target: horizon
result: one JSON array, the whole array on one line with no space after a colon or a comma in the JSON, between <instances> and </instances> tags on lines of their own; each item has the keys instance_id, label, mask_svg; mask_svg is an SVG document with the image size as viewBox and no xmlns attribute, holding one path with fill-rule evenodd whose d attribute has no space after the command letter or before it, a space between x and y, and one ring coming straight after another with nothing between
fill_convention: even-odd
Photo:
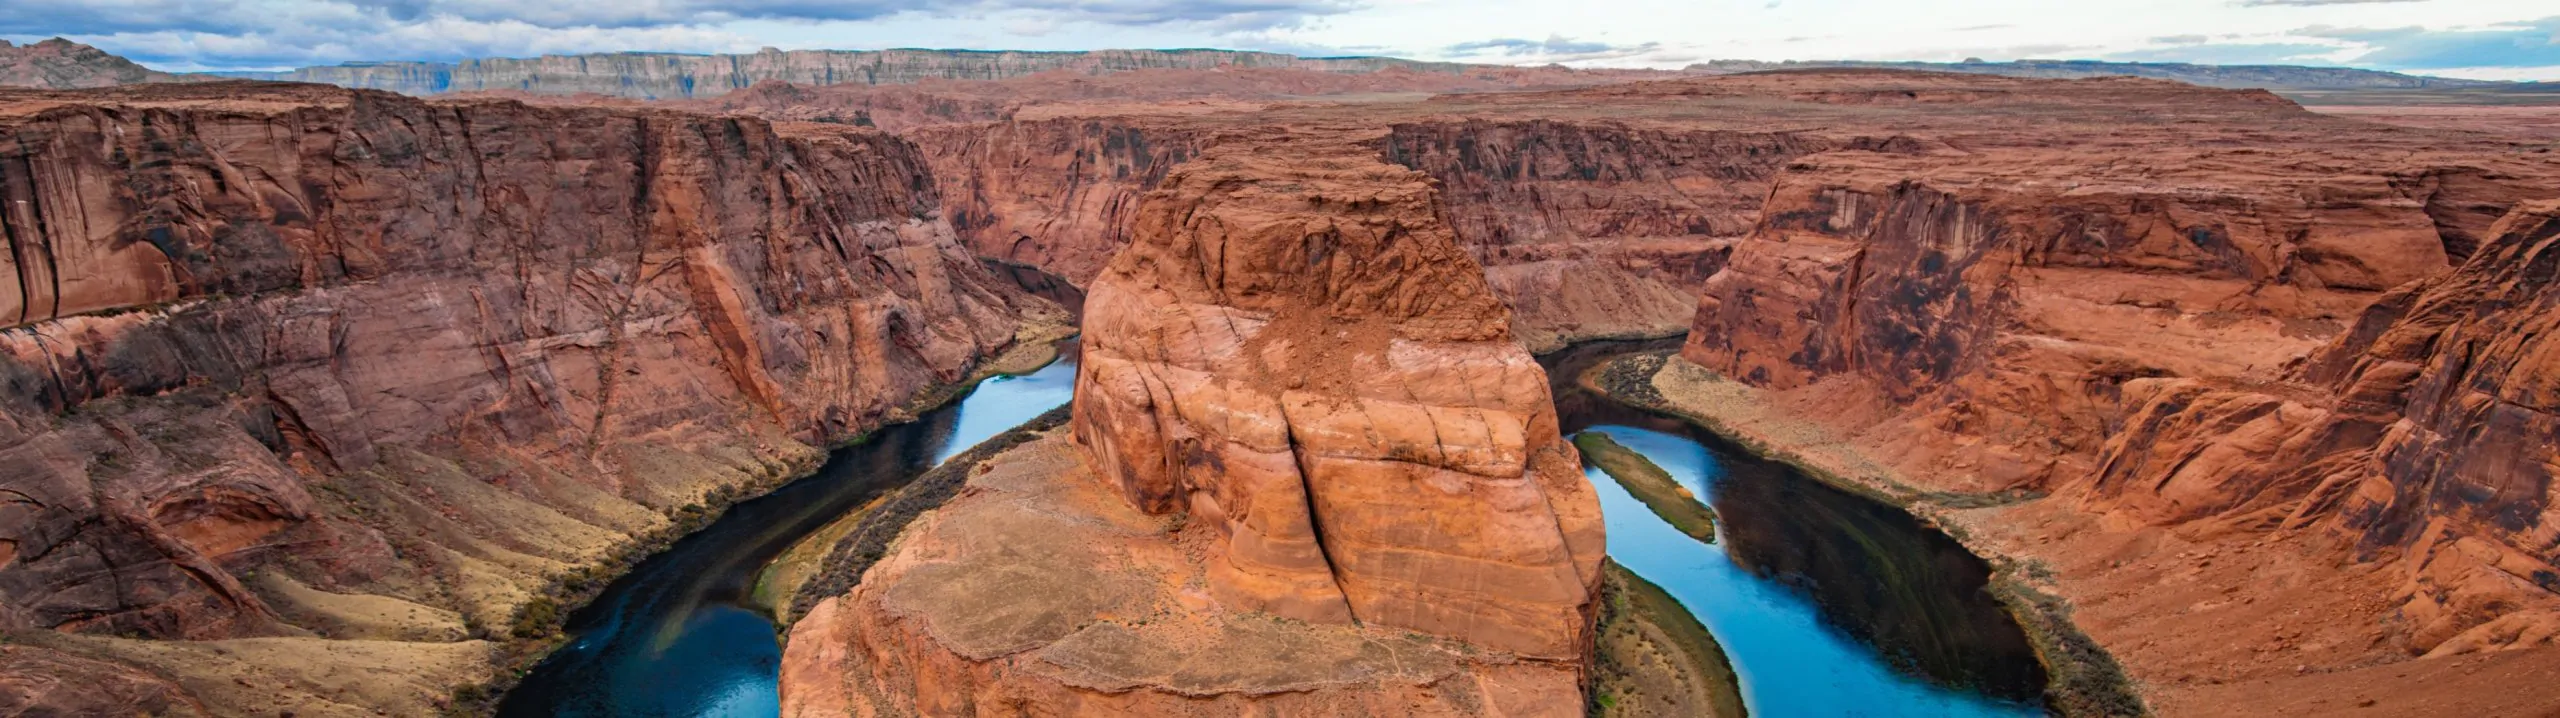
<instances>
[{"instance_id":1,"label":"horizon","mask_svg":"<svg viewBox=\"0 0 2560 718\"><path fill-rule=\"evenodd\" d=\"M2162 4L2113 1L2054 8L2033 0L1897 3L1874 0L1720 0L1683 4L1643 0L1591 0L1568 7L1522 0L1467 4L1446 0L974 0L958 3L873 0L812 4L787 0L590 2L521 7L492 0L26 0L0 9L0 38L25 45L58 35L169 72L264 71L370 62L433 62L604 53L751 54L764 47L791 50L941 49L998 52L1072 52L1115 49L1228 49L1316 57L1376 57L1492 65L1672 69L1710 60L1916 62L2052 60L2241 66L2336 67L2466 79L2560 80L2560 12L2512 0L2170 0Z\"/></svg>"}]
</instances>

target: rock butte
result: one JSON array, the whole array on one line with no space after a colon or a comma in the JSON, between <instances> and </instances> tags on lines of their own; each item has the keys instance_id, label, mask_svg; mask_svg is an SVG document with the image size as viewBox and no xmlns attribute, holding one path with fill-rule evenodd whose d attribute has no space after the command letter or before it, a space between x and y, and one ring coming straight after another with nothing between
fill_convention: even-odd
<instances>
[{"instance_id":1,"label":"rock butte","mask_svg":"<svg viewBox=\"0 0 2560 718\"><path fill-rule=\"evenodd\" d=\"M882 697L850 702L868 711L962 714L1023 696L1072 714L1277 710L1291 714L1365 714L1385 709L1455 715L1578 715L1590 648L1604 542L1597 498L1558 431L1544 372L1508 334L1506 313L1441 221L1428 179L1336 138L1280 136L1222 146L1177 168L1141 202L1135 238L1091 286L1072 427L1083 465L1042 467L1043 477L972 480L981 497L957 501L907 538L848 598L822 605L794 629L786 662L786 700L796 715L838 715L852 694L792 677L868 673ZM1480 650L1454 653L1427 641L1387 650L1424 656L1413 668L1324 672L1328 645L1401 629L1473 643ZM1311 662L1251 680L1193 686L1184 666L1266 659L1300 644ZM1108 538L1023 515L1033 509L1118 517ZM998 575L1023 584L1062 586L1042 597L978 597ZM973 634L993 616L1059 616L1059 625ZM1472 675L1471 687L1440 695L1419 688L1455 671ZM1148 603L1180 603L1192 613L1157 627ZM1287 697L1283 678L1324 687ZM1172 528L1152 528L1147 517L1182 516ZM1165 663L1133 674L1128 663Z\"/></svg>"}]
</instances>

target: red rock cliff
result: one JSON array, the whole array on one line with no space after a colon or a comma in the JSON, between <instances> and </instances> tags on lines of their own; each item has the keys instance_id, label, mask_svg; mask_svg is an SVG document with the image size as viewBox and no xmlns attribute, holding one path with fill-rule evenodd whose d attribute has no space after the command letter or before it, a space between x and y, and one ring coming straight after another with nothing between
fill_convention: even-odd
<instances>
[{"instance_id":1,"label":"red rock cliff","mask_svg":"<svg viewBox=\"0 0 2560 718\"><path fill-rule=\"evenodd\" d=\"M534 108L507 102L428 103L376 92L228 83L0 96L0 222L10 252L0 268L0 422L0 626L174 638L279 635L403 638L313 622L296 584L395 600L501 627L548 573L592 562L709 493L772 480L886 418L923 387L962 379L979 356L1012 340L1020 295L984 273L939 218L935 191L913 146L878 133L658 112Z\"/></svg>"},{"instance_id":2,"label":"red rock cliff","mask_svg":"<svg viewBox=\"0 0 2560 718\"><path fill-rule=\"evenodd\" d=\"M2093 494L2167 520L2212 519L2292 528L2317 527L2343 531L2366 556L2404 559L2407 583L2398 589L2417 649L2450 654L2549 641L2560 626L2559 561L2547 540L2553 468L2560 460L2549 440L2560 427L2551 390L2560 371L2548 331L2560 312L2551 270L2560 236L2560 204L2541 202L2520 208L2486 233L2489 240L2454 272L2399 287L2365 310L2357 322L2281 384L2256 387L2217 386L2178 378L2128 384L2135 413L2108 447Z\"/></svg>"},{"instance_id":3,"label":"red rock cliff","mask_svg":"<svg viewBox=\"0 0 2560 718\"><path fill-rule=\"evenodd\" d=\"M1543 372L1509 335L1506 310L1456 244L1424 175L1379 162L1369 149L1337 140L1304 139L1224 144L1177 170L1143 201L1132 242L1095 281L1087 303L1086 350L1075 403L1075 435L1130 503L1153 514L1184 512L1223 535L1210 557L1210 590L1229 605L1318 622L1349 621L1408 628L1532 657L1579 662L1587 646L1603 539L1598 507L1570 446L1560 440Z\"/></svg>"}]
</instances>

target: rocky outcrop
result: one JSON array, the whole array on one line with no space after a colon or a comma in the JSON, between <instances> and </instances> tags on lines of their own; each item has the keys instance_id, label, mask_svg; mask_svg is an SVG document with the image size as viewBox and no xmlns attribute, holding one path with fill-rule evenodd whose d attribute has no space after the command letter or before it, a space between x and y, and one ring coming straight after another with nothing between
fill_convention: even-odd
<instances>
[{"instance_id":1,"label":"rocky outcrop","mask_svg":"<svg viewBox=\"0 0 2560 718\"><path fill-rule=\"evenodd\" d=\"M2110 444L2096 490L2170 519L2216 518L2292 528L2319 526L2345 531L2364 554L2405 560L2408 582L2400 590L2415 649L2446 654L2547 643L2560 633L2560 557L2545 542L2553 467L2560 464L2548 439L2556 431L2548 327L2560 313L2549 270L2560 238L2560 204L2541 202L2520 208L2491 230L2491 240L2454 272L2403 286L2366 309L2356 323L2294 372L2287 384L2269 387L2212 386L2175 378L2144 382L2126 431Z\"/></svg>"},{"instance_id":2,"label":"rocky outcrop","mask_svg":"<svg viewBox=\"0 0 2560 718\"><path fill-rule=\"evenodd\" d=\"M1340 72L1368 72L1392 68L1446 72L1465 70L1465 65L1370 57L1306 58L1270 53L1208 49L1053 52L902 49L870 51L767 49L756 53L704 55L635 52L545 56L536 58L487 58L450 62L375 62L309 67L274 73L232 73L244 78L318 83L419 95L452 92L514 90L544 94L591 93L613 97L664 99L713 97L772 80L815 86L839 84L892 85L930 80L999 80L1059 70L1090 74L1146 69L1196 69L1217 67L1284 68Z\"/></svg>"},{"instance_id":3,"label":"rocky outcrop","mask_svg":"<svg viewBox=\"0 0 2560 718\"><path fill-rule=\"evenodd\" d=\"M350 598L456 611L479 628L501 628L551 574L588 565L667 524L666 514L773 482L892 416L921 388L961 379L981 356L1011 341L1022 294L992 277L954 241L914 147L877 132L648 111L536 108L510 102L427 103L387 94L301 86L227 84L0 95L0 227L11 253L0 272L0 468L0 626L164 638L310 635L344 623L310 622Z\"/></svg>"},{"instance_id":4,"label":"rocky outcrop","mask_svg":"<svg viewBox=\"0 0 2560 718\"><path fill-rule=\"evenodd\" d=\"M1036 267L1079 283L1089 283L1128 241L1141 195L1157 186L1172 168L1189 160L1212 142L1212 131L1186 123L1135 118L1069 118L927 128L907 133L929 157L954 230L978 255Z\"/></svg>"},{"instance_id":5,"label":"rocky outcrop","mask_svg":"<svg viewBox=\"0 0 2560 718\"><path fill-rule=\"evenodd\" d=\"M1425 172L1439 182L1460 244L1487 269L1488 280L1514 311L1514 331L1533 352L1545 353L1575 341L1671 336L1688 329L1699 284L1722 268L1735 238L1749 232L1778 172L1796 158L1832 148L1827 138L1793 133L1665 130L1610 123L1472 120L1397 124L1380 143L1387 160Z\"/></svg>"},{"instance_id":6,"label":"rocky outcrop","mask_svg":"<svg viewBox=\"0 0 2560 718\"><path fill-rule=\"evenodd\" d=\"M1559 439L1543 373L1508 335L1505 310L1455 244L1422 175L1379 162L1362 148L1320 140L1222 145L1179 170L1145 200L1133 243L1092 286L1074 427L1103 475L1149 514L1185 513L1222 534L1210 560L1210 591L1227 604L1305 620L1403 627L1543 659L1577 661L1586 651L1602 543L1596 501L1568 444Z\"/></svg>"},{"instance_id":7,"label":"rocky outcrop","mask_svg":"<svg viewBox=\"0 0 2560 718\"><path fill-rule=\"evenodd\" d=\"M965 716L1033 709L1052 715L1579 716L1577 673L1569 665L1498 657L1463 644L1389 627L1288 621L1215 601L1197 588L1209 579L1199 548L1215 541L1216 529L1202 522L1141 513L1099 476L1065 432L1051 432L965 469L966 483L948 503L918 518L850 593L821 601L793 626L780 672L784 716L897 715Z\"/></svg>"},{"instance_id":8,"label":"rocky outcrop","mask_svg":"<svg viewBox=\"0 0 2560 718\"><path fill-rule=\"evenodd\" d=\"M972 715L1032 704L1061 715L1581 715L1605 541L1596 496L1558 430L1543 371L1508 335L1505 311L1455 244L1423 175L1379 162L1368 147L1334 136L1283 135L1221 145L1177 168L1142 202L1134 239L1091 286L1071 432L1023 444L973 468L951 502L915 521L847 593L819 601L792 629L782 679L786 715Z\"/></svg>"},{"instance_id":9,"label":"rocky outcrop","mask_svg":"<svg viewBox=\"0 0 2560 718\"><path fill-rule=\"evenodd\" d=\"M26 87L42 89L82 89L151 82L195 81L202 78L177 75L151 70L124 58L110 54L96 48L57 37L25 46L16 46L0 39L0 87Z\"/></svg>"},{"instance_id":10,"label":"rocky outcrop","mask_svg":"<svg viewBox=\"0 0 2560 718\"><path fill-rule=\"evenodd\" d=\"M1778 133L1670 132L1608 124L1473 121L1401 121L1372 142L1386 160L1423 171L1439 182L1459 245L1483 266L1494 290L1513 310L1513 332L1534 351L1548 351L1573 341L1674 335L1688 328L1698 285L1721 267L1733 239L1748 231L1775 173L1793 158L1830 147L1827 139ZM1215 144L1249 135L1234 117L1193 118L1136 116L1066 117L928 128L910 133L933 159L956 230L981 255L1036 267L1087 283L1129 238L1138 196L1160 184L1169 168ZM1371 132L1334 130L1352 138Z\"/></svg>"}]
</instances>

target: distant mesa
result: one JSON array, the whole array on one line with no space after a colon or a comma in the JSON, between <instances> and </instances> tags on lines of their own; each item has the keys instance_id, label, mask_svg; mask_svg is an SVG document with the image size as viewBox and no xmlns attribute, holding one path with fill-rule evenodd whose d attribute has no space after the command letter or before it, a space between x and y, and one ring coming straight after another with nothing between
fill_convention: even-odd
<instances>
[{"instance_id":1,"label":"distant mesa","mask_svg":"<svg viewBox=\"0 0 2560 718\"><path fill-rule=\"evenodd\" d=\"M197 81L204 78L155 71L123 58L89 46L57 37L29 45L19 46L0 40L0 86L32 87L46 89L81 89L151 82Z\"/></svg>"}]
</instances>

